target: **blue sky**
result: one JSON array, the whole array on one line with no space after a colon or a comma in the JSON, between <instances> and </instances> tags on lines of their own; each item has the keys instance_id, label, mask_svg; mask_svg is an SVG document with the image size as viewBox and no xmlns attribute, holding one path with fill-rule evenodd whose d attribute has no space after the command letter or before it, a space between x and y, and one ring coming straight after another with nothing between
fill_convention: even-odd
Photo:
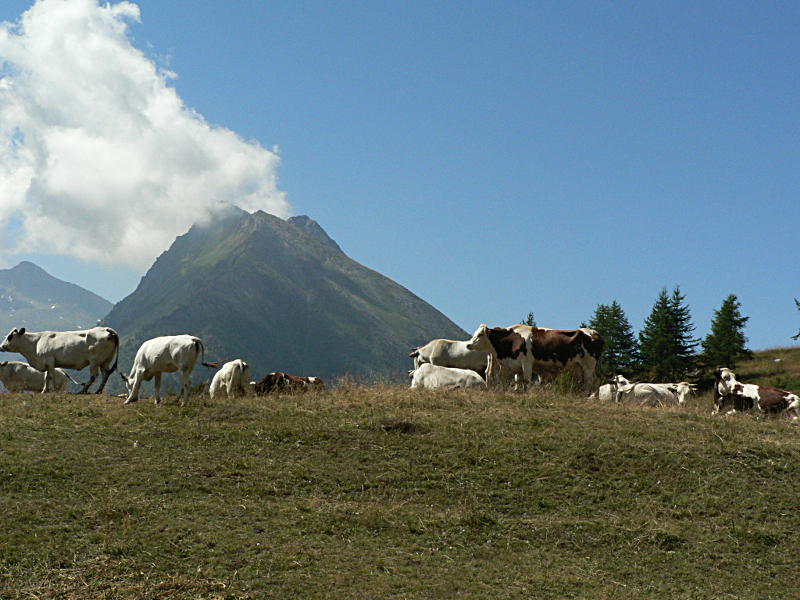
<instances>
[{"instance_id":1,"label":"blue sky","mask_svg":"<svg viewBox=\"0 0 800 600\"><path fill-rule=\"evenodd\" d=\"M737 294L750 321L746 330L752 348L792 345L800 320L792 298L800 297L800 76L800 4L787 2L684 3L600 2L280 2L139 0L140 20L126 18L128 39L155 64L176 74L167 84L210 125L232 131L269 152L278 145L277 188L263 192L275 203L282 192L293 213L314 217L352 258L404 285L471 332L478 324L509 325L533 311L539 325L570 329L590 317L598 303L619 302L638 332L662 287L681 286L700 336L707 332L713 313L729 293ZM8 246L6 264L29 257L56 276L76 282L116 302L134 289L145 268L72 258L54 256L52 248L13 254ZM32 2L5 1L0 7L0 20L16 21Z\"/></svg>"}]
</instances>

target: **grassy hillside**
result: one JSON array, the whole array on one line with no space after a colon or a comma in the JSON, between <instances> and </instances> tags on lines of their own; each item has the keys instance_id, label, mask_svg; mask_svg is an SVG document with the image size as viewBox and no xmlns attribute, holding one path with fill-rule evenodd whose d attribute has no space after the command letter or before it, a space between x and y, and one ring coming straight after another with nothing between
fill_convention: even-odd
<instances>
[{"instance_id":1,"label":"grassy hillside","mask_svg":"<svg viewBox=\"0 0 800 600\"><path fill-rule=\"evenodd\" d=\"M800 545L800 427L780 418L711 417L711 396L699 397L683 410L603 404L550 393L428 393L399 388L343 388L314 396L214 402L196 397L188 408L144 402L126 407L114 397L1 395L0 405L0 598L225 598L556 598L795 598Z\"/></svg>"},{"instance_id":2,"label":"grassy hillside","mask_svg":"<svg viewBox=\"0 0 800 600\"><path fill-rule=\"evenodd\" d=\"M752 360L744 361L735 369L737 378L745 382L774 386L800 393L800 346L768 349L756 352Z\"/></svg>"}]
</instances>

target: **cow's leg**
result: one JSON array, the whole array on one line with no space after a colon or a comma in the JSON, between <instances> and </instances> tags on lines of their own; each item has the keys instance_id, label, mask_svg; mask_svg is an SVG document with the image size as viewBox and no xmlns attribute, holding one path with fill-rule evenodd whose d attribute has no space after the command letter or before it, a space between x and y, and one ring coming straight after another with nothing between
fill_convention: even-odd
<instances>
[{"instance_id":1,"label":"cow's leg","mask_svg":"<svg viewBox=\"0 0 800 600\"><path fill-rule=\"evenodd\" d=\"M101 382L95 393L98 394L102 393L105 386L109 378L111 373L110 369L106 366L102 365L97 365L102 372L102 377Z\"/></svg>"},{"instance_id":2,"label":"cow's leg","mask_svg":"<svg viewBox=\"0 0 800 600\"><path fill-rule=\"evenodd\" d=\"M137 372L137 374L133 376L133 384L129 383L129 394L124 404L128 404L137 401L139 396L139 392L142 380L141 376Z\"/></svg>"},{"instance_id":3,"label":"cow's leg","mask_svg":"<svg viewBox=\"0 0 800 600\"><path fill-rule=\"evenodd\" d=\"M95 381L97 377L98 373L98 366L94 365L90 367L90 377L88 381L83 385L79 393L88 393L89 388Z\"/></svg>"},{"instance_id":4,"label":"cow's leg","mask_svg":"<svg viewBox=\"0 0 800 600\"><path fill-rule=\"evenodd\" d=\"M158 373L154 375L154 403L159 405L160 401L160 389L162 373Z\"/></svg>"},{"instance_id":5,"label":"cow's leg","mask_svg":"<svg viewBox=\"0 0 800 600\"><path fill-rule=\"evenodd\" d=\"M189 390L190 377L191 373L190 371L182 371L182 380L181 391L180 395L181 401L180 402L181 406L185 406L188 402ZM230 393L226 386L226 391L230 398Z\"/></svg>"},{"instance_id":6,"label":"cow's leg","mask_svg":"<svg viewBox=\"0 0 800 600\"><path fill-rule=\"evenodd\" d=\"M51 374L54 370L54 367L48 366L44 372L44 383L42 391L43 394L50 391L50 386L53 375Z\"/></svg>"}]
</instances>

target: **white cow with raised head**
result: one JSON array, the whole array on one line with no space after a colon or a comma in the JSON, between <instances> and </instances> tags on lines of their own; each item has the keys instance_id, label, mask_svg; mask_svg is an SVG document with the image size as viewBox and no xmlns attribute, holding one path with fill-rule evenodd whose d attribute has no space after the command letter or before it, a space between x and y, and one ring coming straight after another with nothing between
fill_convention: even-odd
<instances>
[{"instance_id":1,"label":"white cow with raised head","mask_svg":"<svg viewBox=\"0 0 800 600\"><path fill-rule=\"evenodd\" d=\"M46 373L37 370L26 363L19 361L1 361L0 366L0 380L9 392L33 391L41 392L44 386ZM78 384L62 369L56 367L51 384L51 391L60 392L64 391L69 381Z\"/></svg>"},{"instance_id":2,"label":"white cow with raised head","mask_svg":"<svg viewBox=\"0 0 800 600\"><path fill-rule=\"evenodd\" d=\"M435 339L422 346L415 348L408 356L413 359L415 369L426 363L439 366L466 369L470 369L481 374L485 374L487 370L487 363L490 359L490 351L468 348L469 340L465 341L442 339Z\"/></svg>"},{"instance_id":3,"label":"white cow with raised head","mask_svg":"<svg viewBox=\"0 0 800 600\"><path fill-rule=\"evenodd\" d=\"M143 381L154 379L154 400L157 405L160 401L160 389L162 373L181 372L181 389L179 396L181 405L185 405L188 401L190 377L198 357L204 366L214 367L215 365L203 362L204 348L202 341L197 337L186 334L156 337L144 342L137 351L131 371L129 375L121 373L129 392L124 405L138 400L140 387Z\"/></svg>"},{"instance_id":4,"label":"white cow with raised head","mask_svg":"<svg viewBox=\"0 0 800 600\"><path fill-rule=\"evenodd\" d=\"M42 393L52 391L56 377L55 369L59 367L78 370L90 366L90 378L82 387L79 393L86 393L96 379L99 372L103 374L101 382L95 393L101 393L110 375L117 367L119 337L113 329L106 327L96 327L86 330L56 332L52 331L30 332L24 328L14 329L8 334L0 347L0 351L21 353L26 359L32 368L45 373Z\"/></svg>"},{"instance_id":5,"label":"white cow with raised head","mask_svg":"<svg viewBox=\"0 0 800 600\"><path fill-rule=\"evenodd\" d=\"M240 359L227 362L216 372L211 382L209 389L209 393L212 400L223 395L227 398L233 398L237 396L242 396L252 393L250 383L251 374L249 365L244 361Z\"/></svg>"},{"instance_id":6,"label":"white cow with raised head","mask_svg":"<svg viewBox=\"0 0 800 600\"><path fill-rule=\"evenodd\" d=\"M426 388L430 389L453 388L486 388L486 383L480 375L471 369L465 369L446 367L424 363L414 370L410 372L412 379L411 388Z\"/></svg>"}]
</instances>

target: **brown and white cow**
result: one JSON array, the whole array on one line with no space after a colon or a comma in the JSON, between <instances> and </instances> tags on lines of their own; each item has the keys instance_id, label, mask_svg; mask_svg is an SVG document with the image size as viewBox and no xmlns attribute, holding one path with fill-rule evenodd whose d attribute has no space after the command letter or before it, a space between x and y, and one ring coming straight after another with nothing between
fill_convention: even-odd
<instances>
[{"instance_id":1,"label":"brown and white cow","mask_svg":"<svg viewBox=\"0 0 800 600\"><path fill-rule=\"evenodd\" d=\"M324 390L326 386L323 380L319 377L305 377L292 375L282 372L273 372L267 374L259 381L253 384L253 390L256 395L265 395L271 393L287 392L291 393L315 390Z\"/></svg>"},{"instance_id":2,"label":"brown and white cow","mask_svg":"<svg viewBox=\"0 0 800 600\"><path fill-rule=\"evenodd\" d=\"M791 414L793 420L800 418L800 399L796 394L770 386L762 386L754 384L744 384L737 381L734 372L728 368L718 368L715 372L715 404L714 413L718 413L726 405L732 405L731 412L751 410L756 412L775 413L786 411Z\"/></svg>"},{"instance_id":3,"label":"brown and white cow","mask_svg":"<svg viewBox=\"0 0 800 600\"><path fill-rule=\"evenodd\" d=\"M474 350L487 351L491 357L491 370L496 371L494 365L500 365L502 376L508 377L512 375L526 385L532 383L534 373L545 379L553 378L560 373L566 371L578 371L582 379L584 392L588 393L594 382L595 368L603 349L603 339L596 331L586 328L574 330L558 330L518 324L505 328L498 327L490 328L483 323L475 332L467 347ZM497 372L491 372L489 377L495 377Z\"/></svg>"}]
</instances>

